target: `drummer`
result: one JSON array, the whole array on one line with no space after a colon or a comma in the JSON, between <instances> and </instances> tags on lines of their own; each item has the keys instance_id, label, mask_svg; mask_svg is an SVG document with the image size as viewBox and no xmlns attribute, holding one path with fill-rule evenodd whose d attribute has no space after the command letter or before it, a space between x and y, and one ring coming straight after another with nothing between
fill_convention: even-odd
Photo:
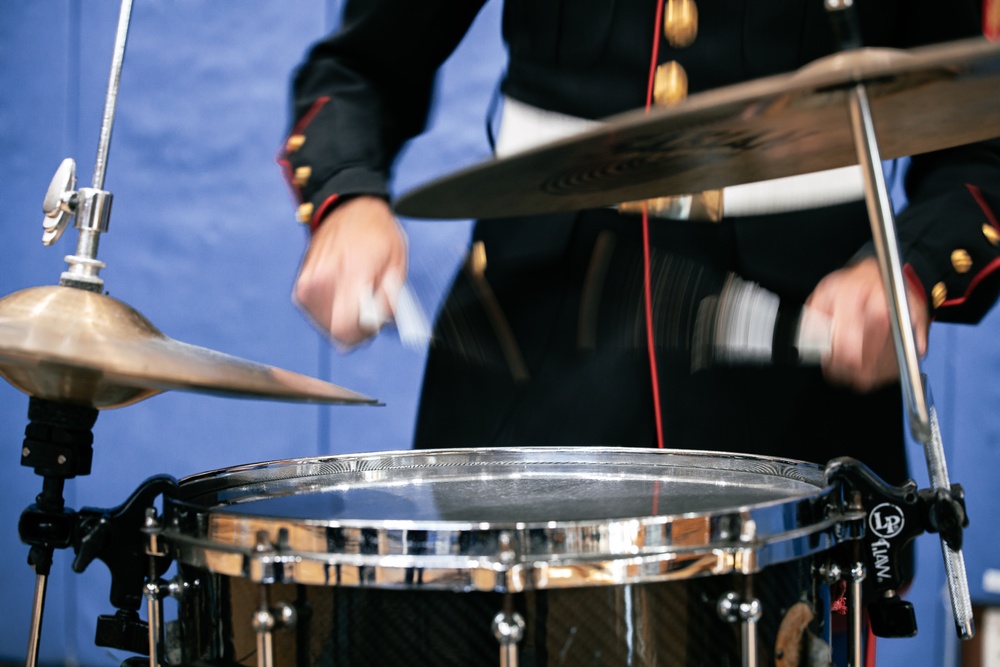
<instances>
[{"instance_id":1,"label":"drummer","mask_svg":"<svg viewBox=\"0 0 1000 667\"><path fill-rule=\"evenodd\" d=\"M897 365L858 172L848 170L762 191L764 203L716 222L660 220L608 209L477 222L469 261L456 278L435 328L413 444L418 448L552 445L657 446L743 452L822 462L843 454L858 457L891 483L907 478ZM407 240L389 205L389 174L402 144L424 128L435 73L469 28L483 1L428 0L420 3L348 0L339 32L316 44L294 78L294 118L283 161L300 200L299 217L311 230L294 297L311 318L347 347L376 333L361 312L366 291L388 312L407 271ZM576 0L559 3L507 0L502 28L510 59L501 87L505 102L497 146L501 154L589 126L595 120L650 104L671 104L685 95L796 69L836 49L822 1L774 0L758 3L692 0ZM914 157L905 183L909 206L897 218L918 349L924 354L931 320L976 323L993 305L1000 283L1000 143L986 142ZM687 346L661 345L666 332L647 329L647 310L655 321L670 299L643 300L643 273L656 277L677 256L714 278L732 271L791 302L806 303L832 318L832 349L819 368L789 365L714 366L693 372ZM980 6L971 0L951 3L856 1L865 45L904 48L980 35ZM650 237L650 269L644 268L643 227Z\"/></svg>"}]
</instances>

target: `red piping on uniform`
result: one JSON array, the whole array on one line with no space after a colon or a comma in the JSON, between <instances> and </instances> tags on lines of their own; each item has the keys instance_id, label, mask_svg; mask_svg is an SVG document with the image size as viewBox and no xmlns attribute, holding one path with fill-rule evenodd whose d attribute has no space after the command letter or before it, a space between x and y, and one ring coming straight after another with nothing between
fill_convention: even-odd
<instances>
[{"instance_id":1,"label":"red piping on uniform","mask_svg":"<svg viewBox=\"0 0 1000 667\"><path fill-rule=\"evenodd\" d=\"M982 281L991 274L1000 268L1000 258L996 258L984 267L970 282L969 286L966 290L960 297L944 301L939 308L951 307L959 305L965 302Z\"/></svg>"},{"instance_id":2,"label":"red piping on uniform","mask_svg":"<svg viewBox=\"0 0 1000 667\"><path fill-rule=\"evenodd\" d=\"M922 304L926 309L927 301L927 297L925 289L916 272L910 264L903 265L903 274L910 286L914 291L916 296L920 298Z\"/></svg>"},{"instance_id":3,"label":"red piping on uniform","mask_svg":"<svg viewBox=\"0 0 1000 667\"><path fill-rule=\"evenodd\" d=\"M315 233L320 223L326 215L327 212L332 209L334 205L338 200L340 196L339 194L333 194L326 199L314 213L309 223L309 226L311 233Z\"/></svg>"},{"instance_id":4,"label":"red piping on uniform","mask_svg":"<svg viewBox=\"0 0 1000 667\"><path fill-rule=\"evenodd\" d=\"M296 200L302 202L302 196L300 188L295 184L290 162L287 158L287 137L275 158L276 163L280 166L286 182ZM295 125L289 135L289 137L302 132L308 124L310 124L314 118L326 103L331 99L328 95L317 99L303 116L299 120Z\"/></svg>"},{"instance_id":5,"label":"red piping on uniform","mask_svg":"<svg viewBox=\"0 0 1000 667\"><path fill-rule=\"evenodd\" d=\"M1000 226L995 215L983 196L980 190L977 186L970 184L965 185L982 210L984 214L994 228L1000 233Z\"/></svg>"},{"instance_id":6,"label":"red piping on uniform","mask_svg":"<svg viewBox=\"0 0 1000 667\"><path fill-rule=\"evenodd\" d=\"M647 345L650 367L652 393L658 448L664 448L663 424L653 328L652 309L651 267L649 229L649 218L647 206L644 202L642 209L643 260L644 264L644 299ZM662 20L664 0L658 0L654 25L653 42L645 108L648 115L652 105L654 86L660 39L660 27Z\"/></svg>"}]
</instances>

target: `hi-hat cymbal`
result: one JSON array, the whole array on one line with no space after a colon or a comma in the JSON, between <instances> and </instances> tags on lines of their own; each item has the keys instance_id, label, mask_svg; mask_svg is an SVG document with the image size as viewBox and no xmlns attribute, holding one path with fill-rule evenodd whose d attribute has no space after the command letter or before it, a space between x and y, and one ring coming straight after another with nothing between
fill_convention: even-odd
<instances>
[{"instance_id":1,"label":"hi-hat cymbal","mask_svg":"<svg viewBox=\"0 0 1000 667\"><path fill-rule=\"evenodd\" d=\"M1000 45L976 38L912 50L864 49L829 56L794 72L696 94L672 108L632 112L613 117L595 129L529 151L477 165L418 188L402 197L394 206L400 215L422 218L490 218L591 208L656 197L686 194L858 164L847 107L850 88L859 81L866 82L881 153L886 159L919 154L1000 136Z\"/></svg>"},{"instance_id":2,"label":"hi-hat cymbal","mask_svg":"<svg viewBox=\"0 0 1000 667\"><path fill-rule=\"evenodd\" d=\"M104 409L129 405L166 390L184 390L225 396L336 404L377 404L376 400L323 381L173 340L160 332L148 319L126 304L108 296L70 287L49 286L25 289L0 299L0 374L14 386L34 397Z\"/></svg>"}]
</instances>

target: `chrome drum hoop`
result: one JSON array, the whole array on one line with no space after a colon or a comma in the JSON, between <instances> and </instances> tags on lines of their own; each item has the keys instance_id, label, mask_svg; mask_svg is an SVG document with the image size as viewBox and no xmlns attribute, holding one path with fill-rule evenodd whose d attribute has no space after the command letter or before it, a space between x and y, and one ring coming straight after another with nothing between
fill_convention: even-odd
<instances>
[{"instance_id":1,"label":"chrome drum hoop","mask_svg":"<svg viewBox=\"0 0 1000 667\"><path fill-rule=\"evenodd\" d=\"M664 581L733 572L752 573L774 564L825 551L843 538L845 524L861 519L838 511L836 488L827 486L821 466L776 458L697 451L583 447L461 449L391 452L273 461L204 473L181 480L179 496L165 501L165 538L178 561L213 573L267 583L513 592L526 590Z\"/></svg>"}]
</instances>

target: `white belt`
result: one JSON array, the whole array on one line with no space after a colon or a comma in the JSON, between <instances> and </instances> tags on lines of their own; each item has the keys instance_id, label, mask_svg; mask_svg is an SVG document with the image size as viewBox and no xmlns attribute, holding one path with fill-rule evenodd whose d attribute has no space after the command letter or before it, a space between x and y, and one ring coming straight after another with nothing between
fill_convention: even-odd
<instances>
[{"instance_id":1,"label":"white belt","mask_svg":"<svg viewBox=\"0 0 1000 667\"><path fill-rule=\"evenodd\" d=\"M727 217L749 216L802 210L861 200L864 198L863 179L860 166L853 166L727 187L722 190L722 209ZM589 130L601 124L594 121L536 108L506 96L495 149L496 157L502 158Z\"/></svg>"}]
</instances>

